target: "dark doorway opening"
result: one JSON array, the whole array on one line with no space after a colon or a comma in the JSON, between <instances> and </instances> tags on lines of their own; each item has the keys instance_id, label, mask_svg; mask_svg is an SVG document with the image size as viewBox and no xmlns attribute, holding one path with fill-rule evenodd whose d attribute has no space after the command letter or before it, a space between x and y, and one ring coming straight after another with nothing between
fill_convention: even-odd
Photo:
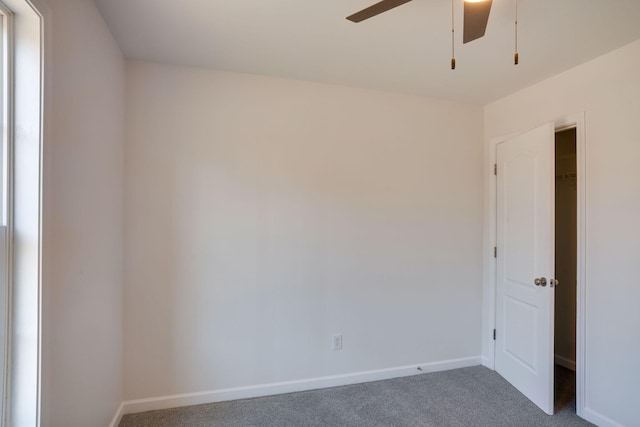
<instances>
[{"instance_id":1,"label":"dark doorway opening","mask_svg":"<svg viewBox=\"0 0 640 427\"><path fill-rule=\"evenodd\" d=\"M576 127L555 132L555 270L556 278L559 282L555 290L555 336L554 340L555 370L555 398L554 403L555 413L569 411L576 413L576 359L577 253L577 172Z\"/></svg>"}]
</instances>

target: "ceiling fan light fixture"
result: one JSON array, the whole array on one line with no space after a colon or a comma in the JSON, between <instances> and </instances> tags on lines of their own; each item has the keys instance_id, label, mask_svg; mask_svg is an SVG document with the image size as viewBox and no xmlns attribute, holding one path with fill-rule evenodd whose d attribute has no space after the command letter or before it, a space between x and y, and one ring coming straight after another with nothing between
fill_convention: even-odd
<instances>
[{"instance_id":1,"label":"ceiling fan light fixture","mask_svg":"<svg viewBox=\"0 0 640 427\"><path fill-rule=\"evenodd\" d=\"M484 36L486 29L492 4L492 0L464 0L464 22L463 43L465 44L480 38Z\"/></svg>"},{"instance_id":2,"label":"ceiling fan light fixture","mask_svg":"<svg viewBox=\"0 0 640 427\"><path fill-rule=\"evenodd\" d=\"M493 0L463 0L464 8L464 15L463 44L465 44L480 38L485 35ZM361 22L409 2L413 0L378 0L378 2L366 8L347 17L346 19L355 23ZM456 0L451 0L452 4L452 52L451 69L454 70L456 65L455 60L455 25L454 12ZM517 46L517 0L514 0L516 5L516 19L515 23L516 43L514 62L517 65L519 61Z\"/></svg>"}]
</instances>

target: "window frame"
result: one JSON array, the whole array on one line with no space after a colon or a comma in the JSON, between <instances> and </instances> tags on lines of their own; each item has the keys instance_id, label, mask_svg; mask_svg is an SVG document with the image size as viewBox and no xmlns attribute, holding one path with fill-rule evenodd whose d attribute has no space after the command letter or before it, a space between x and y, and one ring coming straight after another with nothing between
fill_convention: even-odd
<instances>
[{"instance_id":1,"label":"window frame","mask_svg":"<svg viewBox=\"0 0 640 427\"><path fill-rule=\"evenodd\" d=\"M13 40L13 15L8 7L0 0L0 124L1 128L0 137L0 264L4 268L0 268L0 427L8 424L9 392L11 356L12 276L13 206L13 150L14 146L13 129L13 55L14 49Z\"/></svg>"}]
</instances>

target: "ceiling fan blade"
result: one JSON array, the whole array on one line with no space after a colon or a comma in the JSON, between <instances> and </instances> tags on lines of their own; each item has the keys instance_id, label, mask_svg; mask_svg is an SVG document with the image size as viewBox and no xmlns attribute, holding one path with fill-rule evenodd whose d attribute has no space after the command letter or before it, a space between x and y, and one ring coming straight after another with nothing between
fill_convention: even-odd
<instances>
[{"instance_id":1,"label":"ceiling fan blade","mask_svg":"<svg viewBox=\"0 0 640 427\"><path fill-rule=\"evenodd\" d=\"M486 34L485 33L492 3L492 0L484 0L486 1L472 2L464 1L464 24L463 43L467 43L482 37Z\"/></svg>"},{"instance_id":2,"label":"ceiling fan blade","mask_svg":"<svg viewBox=\"0 0 640 427\"><path fill-rule=\"evenodd\" d=\"M346 19L357 23L392 9L401 5L407 3L412 0L383 0L375 4L352 15L348 16Z\"/></svg>"}]
</instances>

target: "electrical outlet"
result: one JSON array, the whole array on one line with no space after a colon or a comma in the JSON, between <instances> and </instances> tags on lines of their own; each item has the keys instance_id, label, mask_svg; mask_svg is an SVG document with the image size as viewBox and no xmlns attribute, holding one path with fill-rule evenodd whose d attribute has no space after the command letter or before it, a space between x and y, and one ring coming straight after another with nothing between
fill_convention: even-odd
<instances>
[{"instance_id":1,"label":"electrical outlet","mask_svg":"<svg viewBox=\"0 0 640 427\"><path fill-rule=\"evenodd\" d=\"M342 350L342 334L336 334L332 336L332 349L335 351Z\"/></svg>"}]
</instances>

